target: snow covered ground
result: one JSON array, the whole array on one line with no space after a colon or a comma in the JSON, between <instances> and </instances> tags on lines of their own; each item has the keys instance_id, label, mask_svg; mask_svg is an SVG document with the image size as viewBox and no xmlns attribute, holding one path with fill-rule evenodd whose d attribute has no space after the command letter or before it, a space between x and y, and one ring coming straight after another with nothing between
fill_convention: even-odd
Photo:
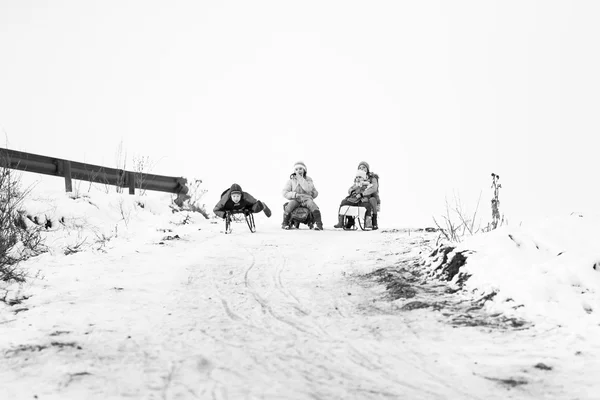
<instances>
[{"instance_id":1,"label":"snow covered ground","mask_svg":"<svg viewBox=\"0 0 600 400\"><path fill-rule=\"evenodd\" d=\"M225 236L221 220L205 220L199 213L173 212L166 196L132 196L102 193L72 198L63 193L36 194L24 204L28 213L50 226L44 234L49 251L21 265L32 276L26 284L1 284L4 300L0 305L0 386L6 399L189 399L599 399L600 386L600 283L599 218L578 214L508 227L469 238L454 249L445 249L446 263L435 244L437 233L390 228L369 232L280 230L278 214L269 220L262 213L256 217L257 233L250 233L244 223L234 224L234 233ZM458 252L467 258L450 282L437 279Z\"/></svg>"}]
</instances>

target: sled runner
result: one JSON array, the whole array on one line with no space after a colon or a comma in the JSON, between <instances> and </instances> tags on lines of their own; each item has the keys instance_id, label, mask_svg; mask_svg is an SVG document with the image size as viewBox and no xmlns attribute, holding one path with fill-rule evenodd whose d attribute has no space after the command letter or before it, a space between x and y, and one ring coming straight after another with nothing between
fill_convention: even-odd
<instances>
[{"instance_id":1,"label":"sled runner","mask_svg":"<svg viewBox=\"0 0 600 400\"><path fill-rule=\"evenodd\" d=\"M247 223L248 227L253 234L256 230L253 213L248 211L243 211L230 211L226 212L225 219L225 234L232 234L232 225L231 225L233 221L241 222L241 215L243 215L246 223Z\"/></svg>"},{"instance_id":2,"label":"sled runner","mask_svg":"<svg viewBox=\"0 0 600 400\"><path fill-rule=\"evenodd\" d=\"M358 228L355 223L356 220L361 230L370 230L365 227L365 219L366 209L365 207L344 205L340 207L339 214L340 216L344 216L344 230L357 230Z\"/></svg>"}]
</instances>

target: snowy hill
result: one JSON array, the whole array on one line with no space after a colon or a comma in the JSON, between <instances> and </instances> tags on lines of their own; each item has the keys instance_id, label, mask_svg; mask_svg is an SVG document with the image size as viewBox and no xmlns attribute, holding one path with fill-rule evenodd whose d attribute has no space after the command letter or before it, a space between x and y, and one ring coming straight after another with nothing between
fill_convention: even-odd
<instances>
[{"instance_id":1,"label":"snowy hill","mask_svg":"<svg viewBox=\"0 0 600 400\"><path fill-rule=\"evenodd\" d=\"M280 230L277 219L256 215L257 233L251 234L243 223L235 224L233 234L224 236L222 220L207 220L198 213L174 212L166 196L138 196L95 194L75 198L59 193L32 196L23 206L30 220L44 226L47 252L21 265L31 276L25 284L2 284L6 295L0 306L1 385L9 398L184 398L361 399L402 398L418 399L595 398L600 388L592 371L600 371L600 271L595 268L598 219L577 215L501 229L469 238L456 247L435 246L438 234L412 230L393 229L371 232ZM465 258L447 283L450 264L458 253Z\"/></svg>"}]
</instances>

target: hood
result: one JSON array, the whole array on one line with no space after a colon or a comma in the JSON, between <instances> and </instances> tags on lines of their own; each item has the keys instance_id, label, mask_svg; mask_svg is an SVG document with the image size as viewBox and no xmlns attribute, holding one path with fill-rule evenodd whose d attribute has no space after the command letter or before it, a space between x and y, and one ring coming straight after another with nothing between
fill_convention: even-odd
<instances>
[{"instance_id":1,"label":"hood","mask_svg":"<svg viewBox=\"0 0 600 400\"><path fill-rule=\"evenodd\" d=\"M243 194L243 192L241 186L238 184L234 183L230 188L230 194L237 193Z\"/></svg>"}]
</instances>

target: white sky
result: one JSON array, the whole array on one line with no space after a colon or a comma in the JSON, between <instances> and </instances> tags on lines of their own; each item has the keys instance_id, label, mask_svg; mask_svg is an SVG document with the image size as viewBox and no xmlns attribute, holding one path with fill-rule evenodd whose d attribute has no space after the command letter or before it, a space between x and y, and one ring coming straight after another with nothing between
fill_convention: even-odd
<instances>
[{"instance_id":1,"label":"white sky","mask_svg":"<svg viewBox=\"0 0 600 400\"><path fill-rule=\"evenodd\" d=\"M149 156L157 163L152 173L200 177L211 191L209 209L216 201L217 192L235 182L260 199L267 200L280 219L281 190L295 162L303 159L321 194L317 200L327 224L332 223L359 161L366 160L381 177L382 224L393 223L431 225L431 217L442 211L445 196L457 190L465 202L474 202L483 189L481 213L488 217L490 173L499 173L504 186L500 200L510 222L538 214L593 210L600 200L595 173L595 139L599 129L600 57L598 50L600 3L593 1L384 1L272 2L128 1L0 1L0 124L12 149L115 167L115 152L122 139L129 155Z\"/></svg>"}]
</instances>

